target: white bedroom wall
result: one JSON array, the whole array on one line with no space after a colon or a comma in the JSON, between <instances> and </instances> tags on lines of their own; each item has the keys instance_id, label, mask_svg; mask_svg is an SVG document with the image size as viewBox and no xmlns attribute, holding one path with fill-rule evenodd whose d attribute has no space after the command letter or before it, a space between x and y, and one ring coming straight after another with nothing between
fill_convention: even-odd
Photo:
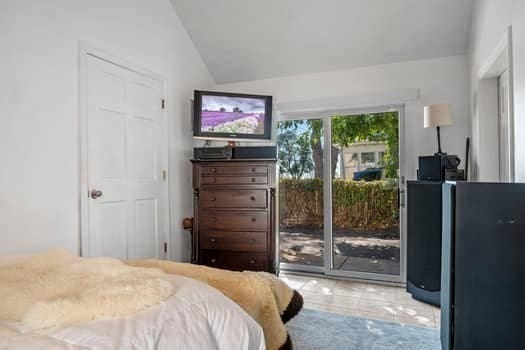
<instances>
[{"instance_id":1,"label":"white bedroom wall","mask_svg":"<svg viewBox=\"0 0 525 350\"><path fill-rule=\"evenodd\" d=\"M443 150L450 154L456 154L464 160L465 139L469 134L469 83L468 64L465 56L450 57L397 63L323 73L301 75L238 83L215 85L216 90L247 92L273 95L275 105L298 101L302 101L348 97L359 100L359 96L380 96L410 89L420 89L420 99L405 103L406 151L406 173L408 179L416 179L417 156L431 154L437 151L436 130L423 128L423 108L425 104L436 103L450 103L454 116L454 126L442 128L442 140Z\"/></svg>"},{"instance_id":2,"label":"white bedroom wall","mask_svg":"<svg viewBox=\"0 0 525 350\"><path fill-rule=\"evenodd\" d=\"M472 79L472 117L473 135L483 134L483 130L477 128L478 123L475 111L480 97L477 88L476 75L497 47L504 36L508 27L512 25L513 47L514 81L515 157L515 179L519 182L525 182L525 0L477 0L474 7L469 45L471 73ZM490 173L490 168L498 165L486 160L483 154L475 154L474 160L480 174ZM496 142L493 147L497 147Z\"/></svg>"},{"instance_id":3,"label":"white bedroom wall","mask_svg":"<svg viewBox=\"0 0 525 350\"><path fill-rule=\"evenodd\" d=\"M170 156L169 173L171 197L171 256L178 260L189 260L189 234L181 229L182 218L192 214L191 169L189 161L191 150L190 99L194 88L208 88L213 85L213 80L168 0L54 0L50 1L30 0L2 0L0 6L0 254L31 253L60 247L75 253L79 251L79 117L78 110L79 64L79 40L162 75L167 79L167 104Z\"/></svg>"}]
</instances>

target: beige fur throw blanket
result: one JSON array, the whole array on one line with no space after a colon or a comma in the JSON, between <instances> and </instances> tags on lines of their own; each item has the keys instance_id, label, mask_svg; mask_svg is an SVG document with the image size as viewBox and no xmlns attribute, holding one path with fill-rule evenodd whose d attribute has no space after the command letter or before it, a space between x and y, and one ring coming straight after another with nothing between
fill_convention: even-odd
<instances>
[{"instance_id":1,"label":"beige fur throw blanket","mask_svg":"<svg viewBox=\"0 0 525 350\"><path fill-rule=\"evenodd\" d=\"M138 312L167 298L173 293L174 288L162 271L154 269L137 268L126 265L119 260L108 258L80 258L64 252L49 252L24 259L18 262L0 266L0 319L21 321L27 330L32 330L66 325L89 320L119 318Z\"/></svg>"},{"instance_id":2,"label":"beige fur throw blanket","mask_svg":"<svg viewBox=\"0 0 525 350\"><path fill-rule=\"evenodd\" d=\"M236 272L197 265L160 260L129 260L126 264L138 267L152 267L160 269L167 273L179 275L199 280L217 289L242 307L262 328L264 332L267 350L291 349L292 345L284 324L299 312L302 307L302 297L274 275L261 272Z\"/></svg>"}]
</instances>

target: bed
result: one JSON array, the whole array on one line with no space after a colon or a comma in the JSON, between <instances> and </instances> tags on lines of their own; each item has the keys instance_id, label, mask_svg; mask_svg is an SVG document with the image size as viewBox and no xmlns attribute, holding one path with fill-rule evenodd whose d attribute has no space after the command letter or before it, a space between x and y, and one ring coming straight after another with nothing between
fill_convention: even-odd
<instances>
[{"instance_id":1,"label":"bed","mask_svg":"<svg viewBox=\"0 0 525 350\"><path fill-rule=\"evenodd\" d=\"M274 275L256 272L234 272L195 265L161 260L146 260L124 261L107 258L85 259L63 252L50 252L29 257L0 257L0 349L200 349L287 350L294 348L284 324L299 312L303 303L302 297Z\"/></svg>"},{"instance_id":2,"label":"bed","mask_svg":"<svg viewBox=\"0 0 525 350\"><path fill-rule=\"evenodd\" d=\"M234 349L261 350L265 349L264 335L260 326L239 306L216 289L196 280L176 275L167 275L166 277L174 287L172 295L158 304L147 308L135 314L115 319L97 320L77 323L63 326L28 331L21 321L0 320L0 349L208 349ZM0 267L13 262L12 258L0 259Z\"/></svg>"}]
</instances>

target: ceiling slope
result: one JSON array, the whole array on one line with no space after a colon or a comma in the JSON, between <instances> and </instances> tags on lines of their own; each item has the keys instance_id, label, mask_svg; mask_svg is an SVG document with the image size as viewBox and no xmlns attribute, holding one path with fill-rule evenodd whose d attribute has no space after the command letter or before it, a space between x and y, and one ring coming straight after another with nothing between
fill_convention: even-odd
<instances>
[{"instance_id":1,"label":"ceiling slope","mask_svg":"<svg viewBox=\"0 0 525 350\"><path fill-rule=\"evenodd\" d=\"M473 0L263 0L171 0L189 34L217 83L235 82L306 73L328 71L395 62L465 54Z\"/></svg>"}]
</instances>

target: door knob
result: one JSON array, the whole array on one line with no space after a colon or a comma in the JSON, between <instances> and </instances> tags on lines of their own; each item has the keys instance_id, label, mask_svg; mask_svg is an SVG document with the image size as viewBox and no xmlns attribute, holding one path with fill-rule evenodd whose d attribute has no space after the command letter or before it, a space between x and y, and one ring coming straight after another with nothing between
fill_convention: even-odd
<instances>
[{"instance_id":1,"label":"door knob","mask_svg":"<svg viewBox=\"0 0 525 350\"><path fill-rule=\"evenodd\" d=\"M93 189L90 194L90 195L92 199L96 199L102 196L103 194L103 192L99 190Z\"/></svg>"}]
</instances>

